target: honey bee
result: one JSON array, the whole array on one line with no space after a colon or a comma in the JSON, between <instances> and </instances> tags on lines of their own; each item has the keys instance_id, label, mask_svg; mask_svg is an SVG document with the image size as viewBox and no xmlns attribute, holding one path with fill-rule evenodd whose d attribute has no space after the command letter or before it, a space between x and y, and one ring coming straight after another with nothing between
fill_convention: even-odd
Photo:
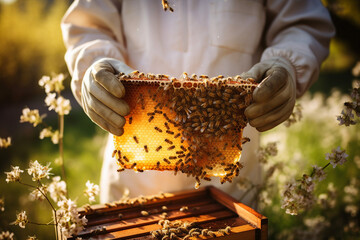
<instances>
[{"instance_id":1,"label":"honey bee","mask_svg":"<svg viewBox=\"0 0 360 240\"><path fill-rule=\"evenodd\" d=\"M188 211L189 210L188 206L184 206L180 208L179 211L184 212ZM193 228L192 230L194 230Z\"/></svg>"},{"instance_id":2,"label":"honey bee","mask_svg":"<svg viewBox=\"0 0 360 240\"><path fill-rule=\"evenodd\" d=\"M183 160L184 159L179 159L175 164L175 165L179 165Z\"/></svg>"},{"instance_id":3,"label":"honey bee","mask_svg":"<svg viewBox=\"0 0 360 240\"><path fill-rule=\"evenodd\" d=\"M244 144L251 141L250 140L248 137L243 137L241 141L242 141L242 144Z\"/></svg>"},{"instance_id":4,"label":"honey bee","mask_svg":"<svg viewBox=\"0 0 360 240\"><path fill-rule=\"evenodd\" d=\"M170 156L169 159L172 160L176 159L178 157L176 156Z\"/></svg>"},{"instance_id":5,"label":"honey bee","mask_svg":"<svg viewBox=\"0 0 360 240\"><path fill-rule=\"evenodd\" d=\"M138 138L135 136L133 136L134 141L138 144L139 142Z\"/></svg>"},{"instance_id":6,"label":"honey bee","mask_svg":"<svg viewBox=\"0 0 360 240\"><path fill-rule=\"evenodd\" d=\"M175 146L173 145L169 147L168 146L167 150L171 150L175 148Z\"/></svg>"},{"instance_id":7,"label":"honey bee","mask_svg":"<svg viewBox=\"0 0 360 240\"><path fill-rule=\"evenodd\" d=\"M138 78L142 78L146 77L144 73L142 72L138 74Z\"/></svg>"},{"instance_id":8,"label":"honey bee","mask_svg":"<svg viewBox=\"0 0 360 240\"><path fill-rule=\"evenodd\" d=\"M168 164L172 164L171 163L168 159L165 158L162 160Z\"/></svg>"},{"instance_id":9,"label":"honey bee","mask_svg":"<svg viewBox=\"0 0 360 240\"><path fill-rule=\"evenodd\" d=\"M212 169L214 168L208 165L205 166L205 167L210 170L214 170Z\"/></svg>"},{"instance_id":10,"label":"honey bee","mask_svg":"<svg viewBox=\"0 0 360 240\"><path fill-rule=\"evenodd\" d=\"M175 133L173 131L167 130L166 129L166 133L171 134L169 135L173 135Z\"/></svg>"},{"instance_id":11,"label":"honey bee","mask_svg":"<svg viewBox=\"0 0 360 240\"><path fill-rule=\"evenodd\" d=\"M144 145L144 148L145 152L149 153L148 152L148 146L146 145Z\"/></svg>"},{"instance_id":12,"label":"honey bee","mask_svg":"<svg viewBox=\"0 0 360 240\"><path fill-rule=\"evenodd\" d=\"M136 167L137 163L133 163L130 168L132 169Z\"/></svg>"},{"instance_id":13,"label":"honey bee","mask_svg":"<svg viewBox=\"0 0 360 240\"><path fill-rule=\"evenodd\" d=\"M141 210L141 215L146 216L150 215L149 214L149 212L143 210L142 212Z\"/></svg>"},{"instance_id":14,"label":"honey bee","mask_svg":"<svg viewBox=\"0 0 360 240\"><path fill-rule=\"evenodd\" d=\"M134 76L132 77L134 77L138 76L139 72L140 71L136 70L132 72L129 74Z\"/></svg>"},{"instance_id":15,"label":"honey bee","mask_svg":"<svg viewBox=\"0 0 360 240\"><path fill-rule=\"evenodd\" d=\"M162 146L158 146L156 149L157 153L160 149L161 151Z\"/></svg>"},{"instance_id":16,"label":"honey bee","mask_svg":"<svg viewBox=\"0 0 360 240\"><path fill-rule=\"evenodd\" d=\"M206 75L200 75L199 78L204 79L208 79L210 78Z\"/></svg>"},{"instance_id":17,"label":"honey bee","mask_svg":"<svg viewBox=\"0 0 360 240\"><path fill-rule=\"evenodd\" d=\"M129 117L129 124L132 124L133 117L131 117L133 116Z\"/></svg>"},{"instance_id":18,"label":"honey bee","mask_svg":"<svg viewBox=\"0 0 360 240\"><path fill-rule=\"evenodd\" d=\"M154 129L159 132L162 132L162 129L158 128L160 127L155 126Z\"/></svg>"},{"instance_id":19,"label":"honey bee","mask_svg":"<svg viewBox=\"0 0 360 240\"><path fill-rule=\"evenodd\" d=\"M167 122L164 123L164 124L168 131L170 128Z\"/></svg>"},{"instance_id":20,"label":"honey bee","mask_svg":"<svg viewBox=\"0 0 360 240\"><path fill-rule=\"evenodd\" d=\"M146 114L149 116L154 116L156 114L154 112L150 112Z\"/></svg>"},{"instance_id":21,"label":"honey bee","mask_svg":"<svg viewBox=\"0 0 360 240\"><path fill-rule=\"evenodd\" d=\"M119 168L118 167L117 172L121 172L125 170L124 168Z\"/></svg>"},{"instance_id":22,"label":"honey bee","mask_svg":"<svg viewBox=\"0 0 360 240\"><path fill-rule=\"evenodd\" d=\"M163 112L159 110L155 110L154 113L162 114Z\"/></svg>"},{"instance_id":23,"label":"honey bee","mask_svg":"<svg viewBox=\"0 0 360 240\"><path fill-rule=\"evenodd\" d=\"M129 159L125 156L123 156L123 159L127 162L129 162Z\"/></svg>"},{"instance_id":24,"label":"honey bee","mask_svg":"<svg viewBox=\"0 0 360 240\"><path fill-rule=\"evenodd\" d=\"M117 152L117 150L115 149L112 154L112 158L114 158Z\"/></svg>"},{"instance_id":25,"label":"honey bee","mask_svg":"<svg viewBox=\"0 0 360 240\"><path fill-rule=\"evenodd\" d=\"M151 116L148 120L148 122L151 122L154 118L154 116Z\"/></svg>"}]
</instances>

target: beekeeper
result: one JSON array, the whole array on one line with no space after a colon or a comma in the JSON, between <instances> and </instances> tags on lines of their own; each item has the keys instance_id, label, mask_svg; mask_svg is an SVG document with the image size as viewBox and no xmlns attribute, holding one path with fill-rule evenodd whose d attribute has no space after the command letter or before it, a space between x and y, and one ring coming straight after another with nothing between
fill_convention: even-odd
<instances>
[{"instance_id":1,"label":"beekeeper","mask_svg":"<svg viewBox=\"0 0 360 240\"><path fill-rule=\"evenodd\" d=\"M244 135L251 138L251 142L244 145L241 161L245 166L240 172L240 176L249 178L256 184L261 180L260 169L256 154L259 143L259 131L265 131L274 127L286 120L292 112L296 98L301 96L318 77L321 62L327 57L330 38L334 35L334 29L327 11L319 0L266 0L169 0L170 5L174 8L174 12L164 11L159 0L75 0L66 13L61 24L64 39L67 49L65 59L72 77L71 87L75 97L91 120L104 129L115 135L122 135L125 122L124 116L128 114L130 109L123 97L126 90L120 82L116 80L115 74L121 72L130 73L135 69L145 73L165 74L178 77L184 72L207 75L211 77L219 75L234 76L243 73L242 77L253 77L258 81L270 75L253 93L254 102L245 111L251 126L246 127ZM160 191L166 192L194 188L194 180L183 174L174 175L170 172L149 171L138 174L131 170L118 173L115 159L110 158L114 148L111 135L105 151L100 184L100 202L107 202L119 199L125 188L129 188L131 196L154 194ZM209 182L239 199L242 193L233 182L221 185L217 179Z\"/></svg>"}]
</instances>

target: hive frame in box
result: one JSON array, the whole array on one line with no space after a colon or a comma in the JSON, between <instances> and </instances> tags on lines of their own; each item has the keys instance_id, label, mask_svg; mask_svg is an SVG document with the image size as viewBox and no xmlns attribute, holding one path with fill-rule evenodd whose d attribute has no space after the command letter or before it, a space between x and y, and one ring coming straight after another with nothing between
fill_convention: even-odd
<instances>
[{"instance_id":1,"label":"hive frame in box","mask_svg":"<svg viewBox=\"0 0 360 240\"><path fill-rule=\"evenodd\" d=\"M238 202L233 198L213 186L209 186L195 190L161 194L156 197L148 197L146 201L141 204L138 200L131 199L125 202L135 201L133 204L127 204L123 201L104 205L96 205L89 207L79 209L79 213L86 216L89 221L87 226L78 236L84 239L135 239L139 240L152 239L150 232L162 228L157 222L162 219L163 210L161 206L166 206L167 218L171 221L178 220L192 222L197 222L200 227L207 228L215 230L227 226L231 226L231 234L222 236L218 234L216 238L208 237L196 238L192 237L191 239L206 239L233 240L237 239L248 240L266 240L268 232L268 219L247 206ZM188 211L177 210L185 205L188 205ZM145 211L150 214L144 217L140 211Z\"/></svg>"}]
</instances>

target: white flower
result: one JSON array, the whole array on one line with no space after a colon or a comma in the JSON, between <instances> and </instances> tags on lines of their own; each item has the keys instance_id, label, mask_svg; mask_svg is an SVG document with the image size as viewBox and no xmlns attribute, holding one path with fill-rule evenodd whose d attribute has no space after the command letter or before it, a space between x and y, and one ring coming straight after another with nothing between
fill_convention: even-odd
<instances>
[{"instance_id":1,"label":"white flower","mask_svg":"<svg viewBox=\"0 0 360 240\"><path fill-rule=\"evenodd\" d=\"M0 211L2 211L2 213L5 209L5 201L3 197L1 198L0 199Z\"/></svg>"},{"instance_id":2,"label":"white flower","mask_svg":"<svg viewBox=\"0 0 360 240\"><path fill-rule=\"evenodd\" d=\"M34 234L34 236L28 236L27 240L37 240L37 238Z\"/></svg>"},{"instance_id":3,"label":"white flower","mask_svg":"<svg viewBox=\"0 0 360 240\"><path fill-rule=\"evenodd\" d=\"M35 127L42 122L42 119L43 117L39 115L39 111L37 109L31 110L28 108L24 108L22 111L22 116L21 114L20 121L21 123L26 122L32 123L34 127Z\"/></svg>"},{"instance_id":4,"label":"white flower","mask_svg":"<svg viewBox=\"0 0 360 240\"><path fill-rule=\"evenodd\" d=\"M343 165L346 161L348 156L345 152L345 150L341 150L340 146L335 149L332 150L332 153L327 153L325 158L326 160L330 160L330 163L333 167L334 169L339 163L339 165Z\"/></svg>"},{"instance_id":5,"label":"white flower","mask_svg":"<svg viewBox=\"0 0 360 240\"><path fill-rule=\"evenodd\" d=\"M13 167L12 165L12 171L8 172L5 172L5 173L7 176L6 181L7 183L12 182L20 181L20 174L24 171L22 170L17 166Z\"/></svg>"},{"instance_id":6,"label":"white flower","mask_svg":"<svg viewBox=\"0 0 360 240\"><path fill-rule=\"evenodd\" d=\"M11 146L11 138L9 137L6 138L8 139L2 138L0 138L0 148L6 148L10 146Z\"/></svg>"},{"instance_id":7,"label":"white flower","mask_svg":"<svg viewBox=\"0 0 360 240\"><path fill-rule=\"evenodd\" d=\"M75 203L69 199L65 199L63 200L58 202L58 206L60 207L57 212L58 224L63 236L67 238L73 235L77 235L79 232L83 230L85 225L86 225L87 221L86 217L84 216L80 219L80 215L77 211L77 207Z\"/></svg>"},{"instance_id":8,"label":"white flower","mask_svg":"<svg viewBox=\"0 0 360 240\"><path fill-rule=\"evenodd\" d=\"M95 197L99 194L99 186L95 184L92 183L88 180L86 183L86 187L87 187L85 191L85 195L89 198L89 202L93 202L95 201Z\"/></svg>"},{"instance_id":9,"label":"white flower","mask_svg":"<svg viewBox=\"0 0 360 240\"><path fill-rule=\"evenodd\" d=\"M359 207L355 205L347 205L345 208L345 212L349 213L349 214L353 217L357 216L358 210L359 212Z\"/></svg>"},{"instance_id":10,"label":"white flower","mask_svg":"<svg viewBox=\"0 0 360 240\"><path fill-rule=\"evenodd\" d=\"M52 128L50 127L46 127L48 128L44 128L40 133L39 137L40 139L44 139L46 137L51 137L51 141L55 144L58 144L59 142L60 135L58 130L57 130L53 132L52 133Z\"/></svg>"},{"instance_id":11,"label":"white flower","mask_svg":"<svg viewBox=\"0 0 360 240\"><path fill-rule=\"evenodd\" d=\"M65 181L61 181L60 177L59 176L55 176L57 177L52 178L52 182L49 184L48 189L51 198L56 202L57 202L60 200L65 198L67 193Z\"/></svg>"},{"instance_id":12,"label":"white flower","mask_svg":"<svg viewBox=\"0 0 360 240\"><path fill-rule=\"evenodd\" d=\"M51 127L49 127L42 129L42 130L39 135L40 140L41 139L44 139L46 137L51 137L53 134L51 130Z\"/></svg>"},{"instance_id":13,"label":"white flower","mask_svg":"<svg viewBox=\"0 0 360 240\"><path fill-rule=\"evenodd\" d=\"M65 76L64 74L60 74L58 75L53 77L52 79L48 76L43 76L39 81L39 85L44 88L46 93L49 93L54 91L59 93L61 91L64 89L63 82L64 78L65 80Z\"/></svg>"},{"instance_id":14,"label":"white flower","mask_svg":"<svg viewBox=\"0 0 360 240\"><path fill-rule=\"evenodd\" d=\"M17 214L17 220L16 218L15 222L11 223L13 225L19 225L19 227L24 228L25 228L26 224L29 222L28 219L27 214L26 216L26 211L23 211Z\"/></svg>"},{"instance_id":15,"label":"white flower","mask_svg":"<svg viewBox=\"0 0 360 240\"><path fill-rule=\"evenodd\" d=\"M316 165L314 165L313 168L313 175L315 180L321 181L325 179L326 178L326 174L322 167L320 167Z\"/></svg>"},{"instance_id":16,"label":"white flower","mask_svg":"<svg viewBox=\"0 0 360 240\"><path fill-rule=\"evenodd\" d=\"M8 231L4 232L6 231L4 231L0 233L0 240L13 240L14 238L14 233L12 233Z\"/></svg>"},{"instance_id":17,"label":"white flower","mask_svg":"<svg viewBox=\"0 0 360 240\"><path fill-rule=\"evenodd\" d=\"M70 100L66 99L61 96L60 95L57 99L57 105L55 109L56 112L60 115L68 115L71 109Z\"/></svg>"},{"instance_id":18,"label":"white flower","mask_svg":"<svg viewBox=\"0 0 360 240\"><path fill-rule=\"evenodd\" d=\"M49 93L45 99L45 102L48 107L49 110L54 110L60 115L68 115L71 109L70 100L66 99L61 96L60 96L56 98L56 93Z\"/></svg>"},{"instance_id":19,"label":"white flower","mask_svg":"<svg viewBox=\"0 0 360 240\"><path fill-rule=\"evenodd\" d=\"M48 107L49 110L52 110L56 108L56 93L51 93L47 94L47 95L45 99L45 102Z\"/></svg>"},{"instance_id":20,"label":"white flower","mask_svg":"<svg viewBox=\"0 0 360 240\"><path fill-rule=\"evenodd\" d=\"M49 168L50 163L46 166L41 165L37 160L34 161L36 162L30 161L29 165L29 169L27 169L29 175L32 175L32 180L35 181L41 180L41 179L45 178L49 178L49 176L51 168Z\"/></svg>"},{"instance_id":21,"label":"white flower","mask_svg":"<svg viewBox=\"0 0 360 240\"><path fill-rule=\"evenodd\" d=\"M48 189L47 191L47 186L44 185L40 187L40 189L37 188L30 193L29 197L31 201L38 200L44 200L45 198L44 193L46 196Z\"/></svg>"}]
</instances>

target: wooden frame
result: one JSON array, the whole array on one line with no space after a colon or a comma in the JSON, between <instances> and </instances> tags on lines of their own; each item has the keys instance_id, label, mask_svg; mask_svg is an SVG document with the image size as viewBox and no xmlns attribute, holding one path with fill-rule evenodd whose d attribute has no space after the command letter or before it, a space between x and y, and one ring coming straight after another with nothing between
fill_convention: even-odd
<instances>
[{"instance_id":1,"label":"wooden frame","mask_svg":"<svg viewBox=\"0 0 360 240\"><path fill-rule=\"evenodd\" d=\"M238 202L233 198L215 187L211 186L195 190L184 191L173 193L168 193L156 196L152 198L142 198L143 202L136 200L132 204L120 202L103 205L96 205L89 207L79 209L80 215L86 215L89 221L87 227L77 236L83 239L135 239L139 240L152 239L150 232L162 228L157 222L162 219L165 211L167 216L170 221L177 220L192 222L197 222L200 227L210 229L215 231L226 226L231 226L231 234L227 235L217 235L216 239L222 240L225 239L233 240L237 239L248 240L252 239L263 240L267 240L267 230L268 219L244 204ZM148 217L141 214L141 210L149 213ZM209 237L193 238L190 239L215 239ZM188 211L179 211L184 206L188 207ZM164 211L163 206L167 206Z\"/></svg>"}]
</instances>

